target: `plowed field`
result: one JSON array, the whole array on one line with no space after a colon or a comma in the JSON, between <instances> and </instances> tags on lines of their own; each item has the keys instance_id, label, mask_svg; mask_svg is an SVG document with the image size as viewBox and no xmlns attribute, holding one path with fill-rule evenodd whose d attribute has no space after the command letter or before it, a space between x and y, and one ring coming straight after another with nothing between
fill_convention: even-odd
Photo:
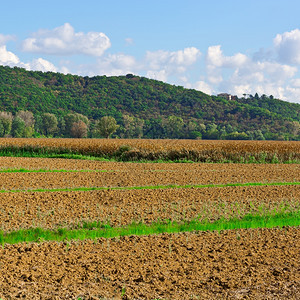
<instances>
[{"instance_id":1,"label":"plowed field","mask_svg":"<svg viewBox=\"0 0 300 300\"><path fill-rule=\"evenodd\" d=\"M73 227L85 221L93 221L97 220L115 226L126 225L134 222L144 222L148 224L155 221L170 219L175 221L188 220L198 217L203 219L207 218L214 220L223 216L227 218L237 215L242 216L250 212L254 212L278 209L283 205L291 209L300 208L300 186L263 186L261 187L235 187L213 188L202 188L151 190L113 190L81 192L45 192L0 194L0 224L2 229L6 230L35 227L53 228L59 226Z\"/></svg>"},{"instance_id":2,"label":"plowed field","mask_svg":"<svg viewBox=\"0 0 300 300\"><path fill-rule=\"evenodd\" d=\"M122 294L128 299L270 299L300 299L299 259L300 240L299 229L293 228L275 229L256 229L218 232L209 232L155 235L139 237L133 236L118 239L65 243L52 242L39 244L29 244L7 245L0 249L1 264L0 273L0 294L6 299L24 298L29 299L76 299L80 297L84 299L120 299Z\"/></svg>"},{"instance_id":3,"label":"plowed field","mask_svg":"<svg viewBox=\"0 0 300 300\"><path fill-rule=\"evenodd\" d=\"M108 172L36 173L0 173L0 190L29 189L73 188L76 187L110 187L172 185L201 184L216 184L237 183L260 182L291 182L300 181L300 164L270 164L266 165L250 164L201 164L197 163L189 164L156 164L93 162L71 160L73 161L50 159L20 158L0 158L0 169L15 168L42 169L53 169L76 170L103 170Z\"/></svg>"},{"instance_id":4,"label":"plowed field","mask_svg":"<svg viewBox=\"0 0 300 300\"><path fill-rule=\"evenodd\" d=\"M129 237L80 241L51 242L5 245L0 249L0 299L7 299L100 299L198 299L300 299L300 243L300 228L286 228L235 230L219 232L199 232ZM300 182L300 164L223 164L125 163L33 158L1 158L0 164L0 229L6 232L34 227L53 229L60 227L76 228L84 222L99 221L115 226L122 226L137 222L149 224L161 220L187 221L195 218L214 221L221 218L242 217L249 213L263 213L267 211L294 211L300 208L300 185L205 187L197 188L137 189L111 189L92 191L75 191L13 192L17 190L88 187L129 187L198 184L294 182ZM12 168L34 170L62 170L61 173L42 172L34 173L12 172Z\"/></svg>"}]
</instances>

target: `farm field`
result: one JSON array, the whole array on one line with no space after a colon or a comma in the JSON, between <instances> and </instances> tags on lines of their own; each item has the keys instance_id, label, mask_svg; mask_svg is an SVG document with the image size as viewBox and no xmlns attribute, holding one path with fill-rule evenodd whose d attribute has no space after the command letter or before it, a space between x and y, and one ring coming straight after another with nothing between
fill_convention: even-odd
<instances>
[{"instance_id":1,"label":"farm field","mask_svg":"<svg viewBox=\"0 0 300 300\"><path fill-rule=\"evenodd\" d=\"M228 299L296 299L300 298L299 254L300 242L299 219L300 197L300 164L260 163L147 163L28 157L0 157L0 222L2 247L0 251L0 299L26 298L31 299ZM299 218L294 227L253 228L216 231L195 231L76 240L48 241L38 235L33 242L4 243L5 237L16 232L38 228L54 231L83 229L89 223L88 231L105 229L124 228L133 224L145 224L150 227L154 224L174 222L181 224L194 221L206 223L213 223L218 221L243 220L251 215L268 219L275 215L288 216L292 215ZM297 157L299 148L280 142L265 142L264 147L270 147L279 155L278 148ZM64 147L95 147L96 140L86 140L86 144L82 144L82 140L63 140ZM10 139L16 145L32 143L32 139ZM165 152L171 141L167 141L165 149L161 141L151 143ZM237 152L243 143L235 142L230 145ZM116 150L121 145L119 141L108 141L107 148L116 143ZM49 145L57 145L58 141L49 139ZM128 139L127 143L140 143ZM186 142L179 142L179 148Z\"/></svg>"},{"instance_id":2,"label":"farm field","mask_svg":"<svg viewBox=\"0 0 300 300\"><path fill-rule=\"evenodd\" d=\"M174 185L186 185L239 183L258 182L262 183L283 182L300 182L300 164L272 164L268 165L254 164L209 164L205 163L201 164L192 164L138 163L91 162L71 160L66 160L27 158L0 158L0 190L31 189L37 189L87 187L112 187ZM20 169L24 172L13 172ZM58 172L50 172L51 169ZM32 172L35 170L41 172Z\"/></svg>"},{"instance_id":3,"label":"farm field","mask_svg":"<svg viewBox=\"0 0 300 300\"><path fill-rule=\"evenodd\" d=\"M0 296L5 299L15 299L19 298L34 299L94 299L121 299L123 293L123 299L281 299L299 299L299 228L234 230L217 232L203 232L141 236L133 236L93 241L63 243L51 242L10 245L0 248L1 265L0 274Z\"/></svg>"}]
</instances>

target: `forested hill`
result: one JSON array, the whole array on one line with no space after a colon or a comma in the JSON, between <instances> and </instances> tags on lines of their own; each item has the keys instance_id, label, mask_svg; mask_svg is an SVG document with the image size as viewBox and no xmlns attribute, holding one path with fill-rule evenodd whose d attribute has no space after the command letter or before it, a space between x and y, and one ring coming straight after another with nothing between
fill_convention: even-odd
<instances>
[{"instance_id":1,"label":"forested hill","mask_svg":"<svg viewBox=\"0 0 300 300\"><path fill-rule=\"evenodd\" d=\"M122 137L137 137L160 138L170 137L177 138L209 138L216 139L220 138L289 139L299 139L300 129L300 105L286 102L269 97L256 95L241 99L229 100L214 96L210 96L199 91L171 85L158 81L132 75L113 77L100 76L92 77L83 77L74 75L49 72L27 71L25 69L0 66L0 111L12 112L14 116L19 111L31 111L36 119L35 132L41 131L39 121L43 113L52 113L61 121L68 113L79 113L89 118L90 136L92 136L93 122L104 116L113 116L120 126L115 135ZM62 132L58 130L54 135L63 136Z\"/></svg>"}]
</instances>

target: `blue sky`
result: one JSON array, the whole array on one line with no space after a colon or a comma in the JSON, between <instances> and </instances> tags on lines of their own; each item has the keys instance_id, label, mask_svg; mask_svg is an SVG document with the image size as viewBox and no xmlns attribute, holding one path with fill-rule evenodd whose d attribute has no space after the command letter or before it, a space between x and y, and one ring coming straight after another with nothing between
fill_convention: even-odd
<instances>
[{"instance_id":1,"label":"blue sky","mask_svg":"<svg viewBox=\"0 0 300 300\"><path fill-rule=\"evenodd\" d=\"M101 75L123 75L131 73L203 91L209 94L224 92L235 94L265 94L274 96L287 101L300 103L300 1L292 0L205 0L114 0L58 1L12 0L1 3L0 34L0 64L23 67L31 70L54 71L88 76Z\"/></svg>"}]
</instances>

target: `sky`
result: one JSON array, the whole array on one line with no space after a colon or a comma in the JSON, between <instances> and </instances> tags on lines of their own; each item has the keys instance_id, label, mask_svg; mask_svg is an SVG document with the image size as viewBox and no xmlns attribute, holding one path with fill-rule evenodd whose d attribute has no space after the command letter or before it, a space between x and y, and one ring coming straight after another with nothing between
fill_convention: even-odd
<instances>
[{"instance_id":1,"label":"sky","mask_svg":"<svg viewBox=\"0 0 300 300\"><path fill-rule=\"evenodd\" d=\"M244 94L267 94L286 101L300 103L300 0L129 0L50 0L11 0L0 2L0 65L16 66L25 68L29 70L50 71L88 76L104 75L109 76L125 75L130 73L197 90L213 95L224 92L240 96Z\"/></svg>"}]
</instances>

